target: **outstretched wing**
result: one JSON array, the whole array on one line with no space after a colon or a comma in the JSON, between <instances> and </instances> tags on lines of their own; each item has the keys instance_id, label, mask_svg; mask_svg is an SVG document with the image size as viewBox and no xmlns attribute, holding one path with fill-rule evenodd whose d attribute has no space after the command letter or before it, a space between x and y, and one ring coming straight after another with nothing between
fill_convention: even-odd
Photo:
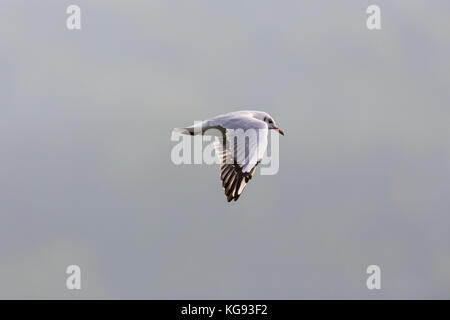
<instances>
[{"instance_id":1,"label":"outstretched wing","mask_svg":"<svg viewBox=\"0 0 450 320\"><path fill-rule=\"evenodd\" d=\"M252 177L256 169L256 167L262 159L267 147L267 138L268 130L265 122L250 117L247 119L240 119L235 122L224 124L229 128L225 128L223 137L217 137L214 145L216 153L220 160L220 175L228 202L239 198L248 182Z\"/></svg>"}]
</instances>

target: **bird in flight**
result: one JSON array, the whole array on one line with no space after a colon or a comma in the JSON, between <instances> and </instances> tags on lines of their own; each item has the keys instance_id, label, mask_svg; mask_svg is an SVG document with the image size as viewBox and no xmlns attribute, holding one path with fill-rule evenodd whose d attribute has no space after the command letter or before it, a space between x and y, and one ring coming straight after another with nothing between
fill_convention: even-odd
<instances>
[{"instance_id":1,"label":"bird in flight","mask_svg":"<svg viewBox=\"0 0 450 320\"><path fill-rule=\"evenodd\" d=\"M220 176L225 193L228 202L238 200L248 182L252 177L266 150L268 141L268 130L272 129L277 131L284 136L284 132L278 127L273 119L268 113L260 111L238 111L217 116L203 121L189 127L181 128L175 128L174 131L182 134L191 135L196 135L198 134L215 136L214 148L220 162Z\"/></svg>"}]
</instances>

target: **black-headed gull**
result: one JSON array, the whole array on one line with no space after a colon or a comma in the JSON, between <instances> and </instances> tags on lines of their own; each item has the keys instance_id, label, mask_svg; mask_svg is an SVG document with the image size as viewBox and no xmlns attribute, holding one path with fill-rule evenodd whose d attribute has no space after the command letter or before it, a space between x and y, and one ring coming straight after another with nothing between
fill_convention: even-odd
<instances>
[{"instance_id":1,"label":"black-headed gull","mask_svg":"<svg viewBox=\"0 0 450 320\"><path fill-rule=\"evenodd\" d=\"M268 113L260 111L238 111L221 115L208 119L186 128L175 128L174 131L184 134L193 135L199 134L212 135L216 135L216 140L214 144L215 151L220 161L220 175L228 202L238 199L242 193L246 185L253 175L257 166L262 159L267 147L267 137L269 128L275 130L284 135L283 131L276 125L274 120Z\"/></svg>"}]
</instances>

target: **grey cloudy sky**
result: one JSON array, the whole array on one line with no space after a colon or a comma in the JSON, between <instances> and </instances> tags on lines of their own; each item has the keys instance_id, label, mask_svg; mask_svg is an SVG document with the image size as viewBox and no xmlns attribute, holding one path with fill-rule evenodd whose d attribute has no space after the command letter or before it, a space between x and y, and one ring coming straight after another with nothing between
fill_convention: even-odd
<instances>
[{"instance_id":1,"label":"grey cloudy sky","mask_svg":"<svg viewBox=\"0 0 450 320\"><path fill-rule=\"evenodd\" d=\"M42 1L6 0L0 4L0 103L0 298L233 298L237 299L364 298L450 298L450 133L449 122L450 38L449 1L375 1L382 9L382 31L368 31L365 23L368 1ZM287 134L280 138L280 172L272 176L255 176L237 203L226 203L215 166L197 165L175 166L170 159L170 130L214 115L241 109L267 110ZM66 7L75 2L82 9L82 31L68 31L65 25ZM65 267L74 263L82 268L82 291L65 289ZM365 270L372 263L382 267L382 290L367 291Z\"/></svg>"}]
</instances>

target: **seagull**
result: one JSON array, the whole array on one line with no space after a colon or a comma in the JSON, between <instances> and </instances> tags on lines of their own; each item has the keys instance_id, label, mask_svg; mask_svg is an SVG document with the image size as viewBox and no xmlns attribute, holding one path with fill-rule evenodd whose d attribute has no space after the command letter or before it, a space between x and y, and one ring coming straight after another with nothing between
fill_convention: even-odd
<instances>
[{"instance_id":1,"label":"seagull","mask_svg":"<svg viewBox=\"0 0 450 320\"><path fill-rule=\"evenodd\" d=\"M272 129L277 131L284 136L284 132L277 126L274 120L268 113L260 111L236 111L211 118L198 123L192 126L183 128L174 128L174 132L189 135L196 135L198 134L215 136L214 148L220 163L220 176L225 193L228 202L238 200L248 182L252 178L257 166L261 161L267 147L267 140L268 130Z\"/></svg>"}]
</instances>

